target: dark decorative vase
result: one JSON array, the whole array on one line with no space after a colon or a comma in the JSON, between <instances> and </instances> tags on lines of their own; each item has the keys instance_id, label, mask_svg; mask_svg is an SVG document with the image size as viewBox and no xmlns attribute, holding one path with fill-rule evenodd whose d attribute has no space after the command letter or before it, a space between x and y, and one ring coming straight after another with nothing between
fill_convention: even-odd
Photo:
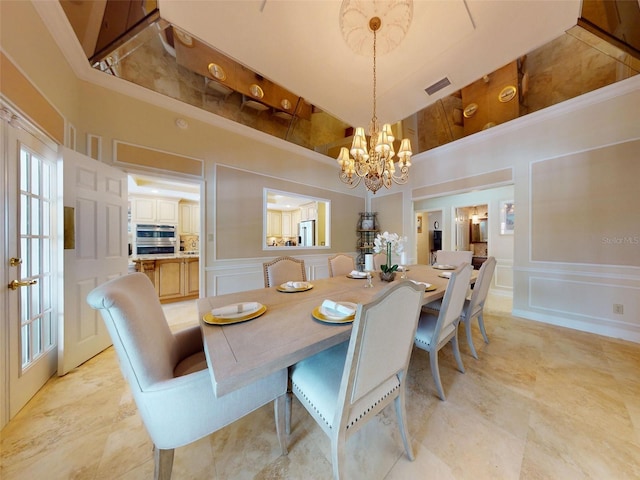
<instances>
[{"instance_id":1,"label":"dark decorative vase","mask_svg":"<svg viewBox=\"0 0 640 480\"><path fill-rule=\"evenodd\" d=\"M395 280L396 272L394 271L392 272L380 272L380 278L382 281L391 282Z\"/></svg>"}]
</instances>

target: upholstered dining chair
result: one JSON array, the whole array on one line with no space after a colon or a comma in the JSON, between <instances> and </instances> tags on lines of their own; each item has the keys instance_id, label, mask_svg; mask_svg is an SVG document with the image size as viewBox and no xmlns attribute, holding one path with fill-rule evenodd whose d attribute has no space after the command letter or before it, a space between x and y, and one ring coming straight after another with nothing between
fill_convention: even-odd
<instances>
[{"instance_id":1,"label":"upholstered dining chair","mask_svg":"<svg viewBox=\"0 0 640 480\"><path fill-rule=\"evenodd\" d=\"M344 445L349 437L370 420L388 404L394 402L399 427L407 456L413 461L413 452L408 435L405 404L405 380L424 290L410 281L397 282L383 291L372 301L364 305L358 305L350 340L319 353L296 364L290 370L291 390L331 440L331 457L334 479L341 479L344 462ZM288 418L291 412L287 409Z\"/></svg>"},{"instance_id":2,"label":"upholstered dining chair","mask_svg":"<svg viewBox=\"0 0 640 480\"><path fill-rule=\"evenodd\" d=\"M335 255L328 258L329 276L333 277L346 275L355 270L355 261L353 257L349 255L341 253Z\"/></svg>"},{"instance_id":3,"label":"upholstered dining chair","mask_svg":"<svg viewBox=\"0 0 640 480\"><path fill-rule=\"evenodd\" d=\"M465 263L472 263L473 251L452 251L438 250L436 253L436 264L447 265L459 266Z\"/></svg>"},{"instance_id":4,"label":"upholstered dining chair","mask_svg":"<svg viewBox=\"0 0 640 480\"><path fill-rule=\"evenodd\" d=\"M86 299L90 306L100 310L118 357L121 370L130 387L144 425L154 445L155 479L170 479L175 448L186 445L214 432L275 399L276 429L283 454L287 453L284 422L286 410L287 370L282 370L219 398L215 396L211 375L207 367L200 328L198 324L172 334L152 283L144 273L133 273L112 279L91 291Z\"/></svg>"},{"instance_id":5,"label":"upholstered dining chair","mask_svg":"<svg viewBox=\"0 0 640 480\"><path fill-rule=\"evenodd\" d=\"M464 368L460 354L457 334L459 321L471 277L472 268L470 264L465 263L452 272L442 302L441 308L437 315L423 311L420 316L415 338L415 345L419 348L425 350L429 353L432 374L440 398L444 401L445 397L440 377L438 362L438 353L447 343L451 343L458 368L460 372L464 373Z\"/></svg>"},{"instance_id":6,"label":"upholstered dining chair","mask_svg":"<svg viewBox=\"0 0 640 480\"><path fill-rule=\"evenodd\" d=\"M269 262L263 263L264 279L265 288L279 285L288 281L306 281L306 273L304 260L300 260L289 256L281 256Z\"/></svg>"},{"instance_id":7,"label":"upholstered dining chair","mask_svg":"<svg viewBox=\"0 0 640 480\"><path fill-rule=\"evenodd\" d=\"M489 343L484 323L483 312L492 279L496 265L496 257L490 256L481 266L470 297L465 300L460 319L464 323L467 341L470 350L473 357L478 359L478 355L473 342L471 326L473 318L477 318L480 330L485 343ZM442 300L438 300L428 304L423 307L423 311L427 312L430 310L438 312L441 308Z\"/></svg>"}]
</instances>

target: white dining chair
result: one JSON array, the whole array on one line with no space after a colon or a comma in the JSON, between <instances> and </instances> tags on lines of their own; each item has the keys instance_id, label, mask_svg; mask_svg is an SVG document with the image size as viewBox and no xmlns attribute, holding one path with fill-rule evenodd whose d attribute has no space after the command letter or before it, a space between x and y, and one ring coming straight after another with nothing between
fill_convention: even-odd
<instances>
[{"instance_id":1,"label":"white dining chair","mask_svg":"<svg viewBox=\"0 0 640 480\"><path fill-rule=\"evenodd\" d=\"M348 438L390 403L394 402L399 427L407 457L413 461L413 453L408 434L405 404L405 381L424 289L409 281L394 283L366 305L358 305L350 340L319 353L296 364L290 369L291 387L296 397L329 437L331 442L331 457L334 479L339 480L343 476L344 454L345 444Z\"/></svg>"},{"instance_id":2,"label":"white dining chair","mask_svg":"<svg viewBox=\"0 0 640 480\"><path fill-rule=\"evenodd\" d=\"M489 343L483 319L484 308L495 269L496 265L496 257L490 256L481 266L470 297L465 300L460 319L465 326L466 339L472 355L474 358L478 359L478 355L472 337L472 319L477 317L480 331L486 344ZM427 312L430 310L438 312L441 308L442 300L437 300L424 306L423 311Z\"/></svg>"},{"instance_id":3,"label":"white dining chair","mask_svg":"<svg viewBox=\"0 0 640 480\"><path fill-rule=\"evenodd\" d=\"M472 263L473 251L452 251L438 250L436 253L436 264L445 265L451 265L457 267L465 263Z\"/></svg>"},{"instance_id":4,"label":"white dining chair","mask_svg":"<svg viewBox=\"0 0 640 480\"><path fill-rule=\"evenodd\" d=\"M281 256L271 261L263 263L264 282L265 288L276 286L289 281L306 281L305 261L288 256Z\"/></svg>"},{"instance_id":5,"label":"white dining chair","mask_svg":"<svg viewBox=\"0 0 640 480\"><path fill-rule=\"evenodd\" d=\"M88 293L87 301L92 308L100 310L119 360L121 370L130 387L144 425L154 445L155 479L170 479L175 448L189 444L220 429L268 403L275 400L276 430L283 454L287 453L284 424L287 386L287 370L283 369L219 398L215 396L211 375L207 367L201 331L198 325L172 333L167 322L153 285L144 273L133 273L110 280Z\"/></svg>"},{"instance_id":6,"label":"white dining chair","mask_svg":"<svg viewBox=\"0 0 640 480\"><path fill-rule=\"evenodd\" d=\"M355 261L353 257L349 255L341 253L335 255L328 258L329 276L331 277L342 276L346 275L355 270Z\"/></svg>"},{"instance_id":7,"label":"white dining chair","mask_svg":"<svg viewBox=\"0 0 640 480\"><path fill-rule=\"evenodd\" d=\"M429 355L432 374L440 398L444 401L445 397L440 377L438 362L438 353L447 343L451 343L459 372L464 373L464 368L459 350L457 331L460 318L471 276L472 268L470 264L465 263L452 272L442 302L440 311L435 315L429 312L422 311L415 336L415 345L419 348L427 351Z\"/></svg>"}]
</instances>

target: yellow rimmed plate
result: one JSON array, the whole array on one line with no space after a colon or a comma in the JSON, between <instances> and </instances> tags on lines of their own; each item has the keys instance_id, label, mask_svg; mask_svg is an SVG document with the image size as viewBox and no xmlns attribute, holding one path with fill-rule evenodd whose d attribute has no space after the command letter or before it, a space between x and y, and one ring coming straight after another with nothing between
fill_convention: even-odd
<instances>
[{"instance_id":1,"label":"yellow rimmed plate","mask_svg":"<svg viewBox=\"0 0 640 480\"><path fill-rule=\"evenodd\" d=\"M354 322L353 321L355 317L355 312L351 315L343 317L328 315L322 312L321 305L314 308L312 315L315 319L325 323L338 324L342 324ZM355 309L357 306L357 304L349 302L337 302L343 305L348 306Z\"/></svg>"},{"instance_id":2,"label":"yellow rimmed plate","mask_svg":"<svg viewBox=\"0 0 640 480\"><path fill-rule=\"evenodd\" d=\"M302 292L307 291L313 288L313 284L307 282L306 286L304 287L287 287L286 284L282 284L276 287L276 291L277 290L281 292L289 293Z\"/></svg>"},{"instance_id":3,"label":"yellow rimmed plate","mask_svg":"<svg viewBox=\"0 0 640 480\"><path fill-rule=\"evenodd\" d=\"M356 279L367 279L367 275L366 274L363 276L356 276L349 274L346 275L347 278Z\"/></svg>"},{"instance_id":4,"label":"yellow rimmed plate","mask_svg":"<svg viewBox=\"0 0 640 480\"><path fill-rule=\"evenodd\" d=\"M437 286L433 285L429 285L431 286L425 288L425 292L429 292L437 290Z\"/></svg>"},{"instance_id":5,"label":"yellow rimmed plate","mask_svg":"<svg viewBox=\"0 0 640 480\"><path fill-rule=\"evenodd\" d=\"M209 312L203 316L203 321L208 324L213 325L228 325L242 322L254 319L262 315L267 311L267 307L264 305L252 312L248 312L247 314L238 316L233 316L217 317Z\"/></svg>"}]
</instances>

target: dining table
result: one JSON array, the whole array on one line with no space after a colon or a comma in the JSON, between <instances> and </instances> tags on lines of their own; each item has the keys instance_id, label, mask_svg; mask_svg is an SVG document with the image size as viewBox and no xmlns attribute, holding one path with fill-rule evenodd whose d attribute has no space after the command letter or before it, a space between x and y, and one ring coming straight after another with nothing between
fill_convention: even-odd
<instances>
[{"instance_id":1,"label":"dining table","mask_svg":"<svg viewBox=\"0 0 640 480\"><path fill-rule=\"evenodd\" d=\"M341 303L366 304L395 282L402 281L401 272L397 272L394 282L381 281L375 271L371 276L371 287L365 288L366 278L355 278L350 275L310 280L306 288L283 288L276 286L202 298L197 301L197 306L207 363L216 396L220 397L279 370L286 368L321 351L348 340L351 332L352 322L318 320L317 311L325 300ZM448 280L446 271L426 265L411 265L406 268L406 279L431 285L423 296L423 305L444 297ZM208 323L204 318L211 319L211 311L244 302L249 302L263 306L256 318L235 323L217 324ZM472 284L478 274L475 270L472 279Z\"/></svg>"}]
</instances>

